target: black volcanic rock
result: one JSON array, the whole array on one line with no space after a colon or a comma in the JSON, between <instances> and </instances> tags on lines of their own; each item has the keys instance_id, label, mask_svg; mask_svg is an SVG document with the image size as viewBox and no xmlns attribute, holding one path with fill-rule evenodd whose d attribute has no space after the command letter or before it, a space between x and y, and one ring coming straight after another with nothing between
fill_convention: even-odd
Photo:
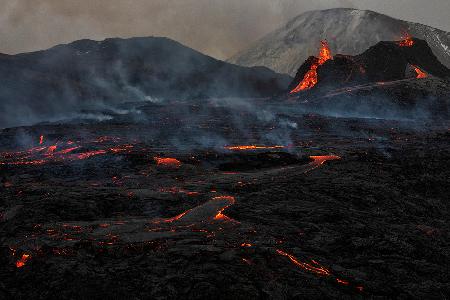
<instances>
[{"instance_id":1,"label":"black volcanic rock","mask_svg":"<svg viewBox=\"0 0 450 300\"><path fill-rule=\"evenodd\" d=\"M353 86L357 84L394 81L408 78L407 67L416 66L427 73L441 79L450 78L450 70L440 63L425 41L418 39L413 39L414 45L410 47L401 47L398 42L380 42L363 53L357 56L341 55L337 55L332 59L317 68L318 78L318 84L312 89L316 91L326 91L334 88L346 86ZM299 69L295 78L290 87L290 91L301 82L316 58L311 56Z\"/></svg>"},{"instance_id":2,"label":"black volcanic rock","mask_svg":"<svg viewBox=\"0 0 450 300\"><path fill-rule=\"evenodd\" d=\"M47 50L24 54L0 56L0 74L1 78L0 109L3 114L0 120L0 127L21 124L22 118L32 122L57 118L60 113L74 112L82 103L107 103L108 105L124 101L160 98L172 98L183 99L207 97L267 97L284 90L291 80L290 76L280 75L264 67L250 68L242 67L223 62L202 54L167 38L151 38L107 39L101 42L86 40L77 41L67 45L60 45Z\"/></svg>"}]
</instances>

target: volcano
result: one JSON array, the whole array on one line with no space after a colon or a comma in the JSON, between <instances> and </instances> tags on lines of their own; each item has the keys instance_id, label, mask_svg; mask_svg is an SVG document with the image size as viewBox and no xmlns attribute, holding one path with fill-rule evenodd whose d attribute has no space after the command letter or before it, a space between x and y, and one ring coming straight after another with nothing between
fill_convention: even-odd
<instances>
[{"instance_id":1,"label":"volcano","mask_svg":"<svg viewBox=\"0 0 450 300\"><path fill-rule=\"evenodd\" d=\"M111 106L128 101L158 101L164 99L184 99L218 97L267 97L279 93L293 80L289 76L278 74L264 67L247 68L230 64L205 55L167 38L149 37L147 38L115 39L107 39L103 41L81 40L65 45L59 45L47 50L14 55L0 55L0 110L5 114L0 120L0 127L20 125L26 120L31 123L51 119L56 120L75 113L87 105Z\"/></svg>"},{"instance_id":2,"label":"volcano","mask_svg":"<svg viewBox=\"0 0 450 300\"><path fill-rule=\"evenodd\" d=\"M343 114L347 115L358 114L381 117L400 115L409 118L442 118L448 118L450 114L450 88L449 84L450 70L442 64L433 53L426 41L407 36L403 39L398 41L386 41L380 42L358 55L354 56L337 54L324 60L320 58L323 50L320 51L318 57L313 56L307 59L299 69L294 79L285 92L285 97L296 100L308 110L323 113Z\"/></svg>"},{"instance_id":3,"label":"volcano","mask_svg":"<svg viewBox=\"0 0 450 300\"><path fill-rule=\"evenodd\" d=\"M381 41L389 41L400 40L406 31L411 35L420 39L426 40L435 55L445 66L450 67L450 34L444 31L420 24L396 19L373 11L343 8L306 12L289 21L286 25L263 37L247 49L242 51L232 57L227 61L245 66L265 66L278 72L295 76L300 65L311 55L315 55L321 40L327 40L333 53L339 53L349 55L356 55Z\"/></svg>"},{"instance_id":4,"label":"volcano","mask_svg":"<svg viewBox=\"0 0 450 300\"><path fill-rule=\"evenodd\" d=\"M361 54L354 56L337 54L332 58L328 51L324 49L323 41L319 57L310 57L299 69L293 81L288 88L291 94L299 93L305 90L314 88L318 91L323 92L333 88L378 82L383 82L396 81L411 78L407 71L407 67L412 67L415 72L415 78L421 79L427 78L429 74L438 78L445 79L450 79L450 70L439 62L426 41L409 37L403 40L392 42L380 42L367 50ZM314 83L311 87L307 85L307 80L311 73L312 69L314 72ZM327 54L324 59L324 50Z\"/></svg>"}]
</instances>

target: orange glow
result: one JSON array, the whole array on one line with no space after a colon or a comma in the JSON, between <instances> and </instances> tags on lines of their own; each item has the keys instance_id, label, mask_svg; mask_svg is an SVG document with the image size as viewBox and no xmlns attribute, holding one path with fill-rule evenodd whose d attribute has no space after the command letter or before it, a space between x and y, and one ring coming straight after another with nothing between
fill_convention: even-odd
<instances>
[{"instance_id":1,"label":"orange glow","mask_svg":"<svg viewBox=\"0 0 450 300\"><path fill-rule=\"evenodd\" d=\"M251 145L240 145L236 146L225 146L224 148L228 150L236 151L247 150L265 150L282 149L286 147L284 146L277 145L273 146L269 146Z\"/></svg>"},{"instance_id":2,"label":"orange glow","mask_svg":"<svg viewBox=\"0 0 450 300\"><path fill-rule=\"evenodd\" d=\"M248 243L243 243L242 242L241 247L252 247L252 244Z\"/></svg>"},{"instance_id":3,"label":"orange glow","mask_svg":"<svg viewBox=\"0 0 450 300\"><path fill-rule=\"evenodd\" d=\"M303 172L306 173L307 173L318 168L322 166L325 162L335 160L340 160L341 158L341 157L334 155L329 155L327 156L310 156L310 160L311 159L314 161L309 164L308 163L308 168Z\"/></svg>"},{"instance_id":4,"label":"orange glow","mask_svg":"<svg viewBox=\"0 0 450 300\"><path fill-rule=\"evenodd\" d=\"M428 74L420 69L419 67L415 66L413 66L417 75L416 78L419 79L427 78L428 76Z\"/></svg>"},{"instance_id":5,"label":"orange glow","mask_svg":"<svg viewBox=\"0 0 450 300\"><path fill-rule=\"evenodd\" d=\"M156 162L158 166L163 166L167 167L178 168L180 167L182 163L177 159L173 158L166 158L154 157L154 159Z\"/></svg>"},{"instance_id":6,"label":"orange glow","mask_svg":"<svg viewBox=\"0 0 450 300\"><path fill-rule=\"evenodd\" d=\"M303 79L289 94L294 94L304 90L312 89L318 82L318 76L317 71L318 67L322 65L327 61L333 58L329 46L328 42L325 40L321 42L321 47L319 52L319 56L317 62L313 63L309 71L305 75Z\"/></svg>"},{"instance_id":7,"label":"orange glow","mask_svg":"<svg viewBox=\"0 0 450 300\"><path fill-rule=\"evenodd\" d=\"M398 45L401 47L412 47L414 44L414 40L412 38L409 34L410 33L405 32L402 37L402 40L398 42Z\"/></svg>"},{"instance_id":8,"label":"orange glow","mask_svg":"<svg viewBox=\"0 0 450 300\"><path fill-rule=\"evenodd\" d=\"M159 192L175 194L185 194L190 197L195 197L200 195L200 193L198 192L193 191L189 191L175 187L171 187L167 188L161 188L158 190Z\"/></svg>"},{"instance_id":9,"label":"orange glow","mask_svg":"<svg viewBox=\"0 0 450 300\"><path fill-rule=\"evenodd\" d=\"M41 134L39 144L42 145L44 141L44 136L42 135Z\"/></svg>"},{"instance_id":10,"label":"orange glow","mask_svg":"<svg viewBox=\"0 0 450 300\"><path fill-rule=\"evenodd\" d=\"M18 268L22 268L31 257L29 254L23 254L21 258L17 261L16 262L16 267Z\"/></svg>"},{"instance_id":11,"label":"orange glow","mask_svg":"<svg viewBox=\"0 0 450 300\"><path fill-rule=\"evenodd\" d=\"M47 154L51 154L54 153L57 148L57 146L55 145L51 145L53 146L48 147L47 152Z\"/></svg>"},{"instance_id":12,"label":"orange glow","mask_svg":"<svg viewBox=\"0 0 450 300\"><path fill-rule=\"evenodd\" d=\"M166 219L163 220L163 222L167 223L171 223L180 219L192 210L188 210L174 217Z\"/></svg>"},{"instance_id":13,"label":"orange glow","mask_svg":"<svg viewBox=\"0 0 450 300\"><path fill-rule=\"evenodd\" d=\"M114 148L109 148L98 150L93 150L84 152L74 153L74 152L83 148L79 145L74 145L74 142L67 142L65 143L58 143L47 147L45 146L34 147L27 150L12 152L0 152L0 165L19 165L23 166L34 165L42 165L47 163L69 161L83 160L95 156L108 153L113 154L124 152L130 152L134 146L132 145L120 145ZM44 143L44 137L43 134L40 138L40 142Z\"/></svg>"},{"instance_id":14,"label":"orange glow","mask_svg":"<svg viewBox=\"0 0 450 300\"><path fill-rule=\"evenodd\" d=\"M128 152L128 153L132 151L131 150L135 147L132 145L124 145L122 146L115 147L108 149L111 151L115 153Z\"/></svg>"},{"instance_id":15,"label":"orange glow","mask_svg":"<svg viewBox=\"0 0 450 300\"><path fill-rule=\"evenodd\" d=\"M311 159L313 159L314 163L318 165L323 165L326 161L339 160L341 159L341 157L334 155L330 155L326 156L310 156Z\"/></svg>"},{"instance_id":16,"label":"orange glow","mask_svg":"<svg viewBox=\"0 0 450 300\"><path fill-rule=\"evenodd\" d=\"M318 275L325 276L330 276L331 272L326 268L316 263L317 267L312 265L311 264L299 261L297 258L281 250L277 249L277 253L283 256L288 257L291 261L293 263L297 266L303 269L314 273Z\"/></svg>"},{"instance_id":17,"label":"orange glow","mask_svg":"<svg viewBox=\"0 0 450 300\"><path fill-rule=\"evenodd\" d=\"M78 146L76 147L74 147L62 150L57 153L59 154L67 154L74 151L75 150L81 148Z\"/></svg>"},{"instance_id":18,"label":"orange glow","mask_svg":"<svg viewBox=\"0 0 450 300\"><path fill-rule=\"evenodd\" d=\"M217 196L219 197L215 197L210 201L220 201L225 200L229 202L229 204L224 207L215 215L214 220L228 221L232 221L234 220L230 218L224 214L223 213L227 208L234 204L235 204L235 198L232 196Z\"/></svg>"},{"instance_id":19,"label":"orange glow","mask_svg":"<svg viewBox=\"0 0 450 300\"><path fill-rule=\"evenodd\" d=\"M348 281L342 280L338 278L336 278L336 281L340 284L345 285L349 285L349 282Z\"/></svg>"},{"instance_id":20,"label":"orange glow","mask_svg":"<svg viewBox=\"0 0 450 300\"><path fill-rule=\"evenodd\" d=\"M93 156L104 154L106 154L106 151L104 150L97 150L99 151L94 151L86 152L74 155L76 159L83 160L89 158Z\"/></svg>"}]
</instances>

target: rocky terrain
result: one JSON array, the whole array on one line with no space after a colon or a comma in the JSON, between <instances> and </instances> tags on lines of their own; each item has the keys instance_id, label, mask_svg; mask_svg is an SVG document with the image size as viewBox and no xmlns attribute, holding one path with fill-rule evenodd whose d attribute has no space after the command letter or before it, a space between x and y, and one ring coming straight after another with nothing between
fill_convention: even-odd
<instances>
[{"instance_id":1,"label":"rocky terrain","mask_svg":"<svg viewBox=\"0 0 450 300\"><path fill-rule=\"evenodd\" d=\"M0 265L0 299L97 299L122 298L251 299L258 298L283 299L410 298L445 299L450 292L448 272L450 257L449 215L450 125L449 121L367 119L326 117L314 114L301 114L287 105L277 112L278 102L254 99L251 107L212 102L208 106L193 104L147 104L136 107L147 121L128 121L134 117L118 115L112 120L100 122L76 121L7 129L0 132Z\"/></svg>"},{"instance_id":2,"label":"rocky terrain","mask_svg":"<svg viewBox=\"0 0 450 300\"><path fill-rule=\"evenodd\" d=\"M392 41L399 40L407 34L427 41L433 52L444 65L450 68L450 33L424 25L400 20L371 11L342 8L333 9L306 12L291 20L285 25L257 41L247 49L242 51L229 59L229 62L244 66L264 66L281 73L295 75L300 65L311 55L315 55L321 40L328 40L333 53L348 55L357 55L381 41Z\"/></svg>"},{"instance_id":3,"label":"rocky terrain","mask_svg":"<svg viewBox=\"0 0 450 300\"><path fill-rule=\"evenodd\" d=\"M264 69L247 69L223 63L192 52L172 41L155 39L110 40L99 43L83 41L39 53L5 59L13 65L22 60L30 62L40 55L39 63L27 63L16 70L29 70L20 76L13 70L8 80L18 75L23 83L8 86L14 93L21 93L20 84L45 87L27 113L34 115L37 106L50 113L46 105L72 105L73 114L66 114L60 119L48 118L29 126L3 128L0 133L0 299L363 299L447 299L449 294L450 231L448 195L450 191L450 115L448 69L441 64L425 41L408 38L401 41L379 43L358 56L333 56L323 41L319 57L310 57L300 68L295 79ZM145 100L125 97L132 86L129 80L122 86L109 65L119 58L123 59L139 89L162 96ZM52 103L49 84L58 86L67 78L75 79L68 90L77 89L84 97L61 97L58 103ZM88 74L92 66L110 84L116 84L108 98ZM310 79L306 88L289 91L303 78ZM124 53L116 46L125 42L135 44ZM99 105L94 96L112 102L116 105ZM45 73L65 79L53 81L41 75ZM18 104L16 113L25 113L24 119L33 122ZM78 106L78 99L87 99L83 106ZM170 48L170 53L161 50L161 46ZM83 57L71 62L72 55Z\"/></svg>"}]
</instances>

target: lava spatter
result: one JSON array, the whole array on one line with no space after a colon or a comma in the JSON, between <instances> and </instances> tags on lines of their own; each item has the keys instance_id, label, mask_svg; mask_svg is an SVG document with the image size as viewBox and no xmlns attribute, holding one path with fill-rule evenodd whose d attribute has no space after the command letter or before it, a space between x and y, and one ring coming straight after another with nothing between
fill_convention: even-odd
<instances>
[{"instance_id":1,"label":"lava spatter","mask_svg":"<svg viewBox=\"0 0 450 300\"><path fill-rule=\"evenodd\" d=\"M311 66L309 71L305 74L303 79L289 94L294 94L304 90L308 90L314 87L318 82L318 76L317 71L318 67L322 65L327 61L333 58L329 46L328 42L325 40L321 42L321 47L319 52L319 56L315 62Z\"/></svg>"},{"instance_id":2,"label":"lava spatter","mask_svg":"<svg viewBox=\"0 0 450 300\"><path fill-rule=\"evenodd\" d=\"M22 254L21 258L18 260L17 260L15 264L17 268L21 268L25 266L27 262L31 259L31 255L29 254Z\"/></svg>"},{"instance_id":3,"label":"lava spatter","mask_svg":"<svg viewBox=\"0 0 450 300\"><path fill-rule=\"evenodd\" d=\"M406 32L405 32L402 37L402 40L397 43L400 47L412 47L414 45L414 41L410 34Z\"/></svg>"},{"instance_id":4,"label":"lava spatter","mask_svg":"<svg viewBox=\"0 0 450 300\"><path fill-rule=\"evenodd\" d=\"M429 75L418 67L417 66L413 66L414 69L417 75L416 78L419 79L427 78L428 76Z\"/></svg>"}]
</instances>

